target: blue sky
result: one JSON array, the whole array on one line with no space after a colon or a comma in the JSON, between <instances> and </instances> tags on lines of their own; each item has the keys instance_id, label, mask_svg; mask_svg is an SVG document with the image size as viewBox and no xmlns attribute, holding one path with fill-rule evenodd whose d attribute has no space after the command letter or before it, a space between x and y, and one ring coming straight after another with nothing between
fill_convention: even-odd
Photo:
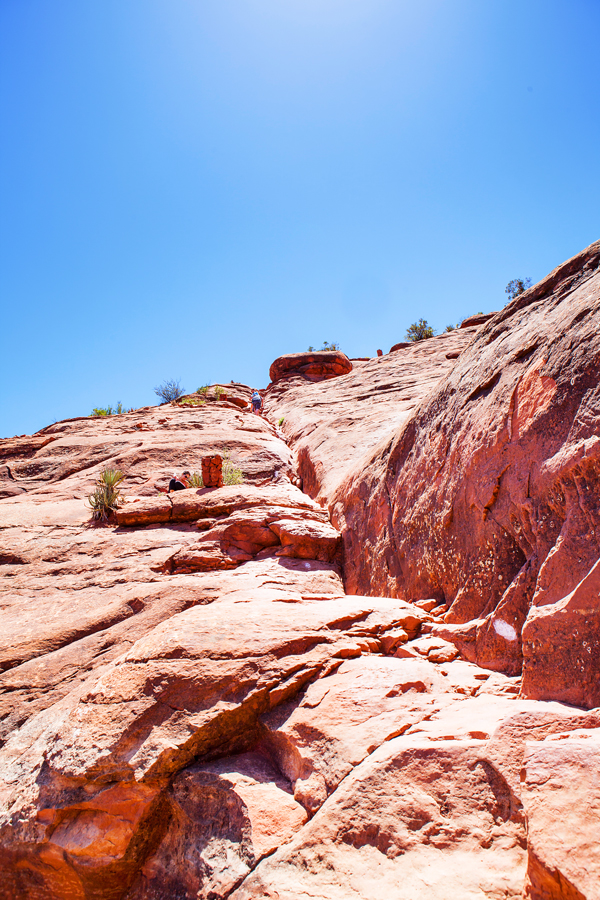
<instances>
[{"instance_id":1,"label":"blue sky","mask_svg":"<svg viewBox=\"0 0 600 900\"><path fill-rule=\"evenodd\" d=\"M1 305L0 436L31 432L59 418L87 414L97 405L155 403L154 384L176 377L190 390L208 382L236 380L266 386L270 362L278 355L336 340L350 356L372 355L402 339L408 325L422 315L438 330L472 313L501 308L507 281L518 276L537 279L600 236L600 3L596 0L86 0L0 0L0 277Z\"/></svg>"}]
</instances>

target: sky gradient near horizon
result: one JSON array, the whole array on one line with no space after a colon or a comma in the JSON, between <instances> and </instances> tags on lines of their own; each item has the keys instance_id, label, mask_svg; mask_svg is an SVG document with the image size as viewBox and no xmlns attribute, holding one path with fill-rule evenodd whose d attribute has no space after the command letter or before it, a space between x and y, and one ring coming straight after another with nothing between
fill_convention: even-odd
<instances>
[{"instance_id":1,"label":"sky gradient near horizon","mask_svg":"<svg viewBox=\"0 0 600 900\"><path fill-rule=\"evenodd\" d=\"M137 407L158 402L152 388L166 378L179 378L189 391L205 383L236 381L265 387L270 363L276 356L337 340L348 356L367 356L402 340L409 324L422 316L438 331L472 313L499 309L506 301L504 287L514 277L538 279L600 237L600 3L593 0L185 0L0 0L0 283L2 318L0 377L0 437L32 432L58 419L87 414L96 406L122 404Z\"/></svg>"}]
</instances>

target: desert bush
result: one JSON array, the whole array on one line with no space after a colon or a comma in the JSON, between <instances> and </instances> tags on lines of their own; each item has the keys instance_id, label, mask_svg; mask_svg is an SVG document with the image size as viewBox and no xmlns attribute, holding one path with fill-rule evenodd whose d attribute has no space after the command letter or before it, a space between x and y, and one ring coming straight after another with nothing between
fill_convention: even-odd
<instances>
[{"instance_id":1,"label":"desert bush","mask_svg":"<svg viewBox=\"0 0 600 900\"><path fill-rule=\"evenodd\" d=\"M237 485L243 483L244 479L242 469L235 466L231 460L228 451L223 452L223 465L222 472L224 485Z\"/></svg>"},{"instance_id":2,"label":"desert bush","mask_svg":"<svg viewBox=\"0 0 600 900\"><path fill-rule=\"evenodd\" d=\"M196 394L206 395L208 391L209 385L202 385L196 389Z\"/></svg>"},{"instance_id":3,"label":"desert bush","mask_svg":"<svg viewBox=\"0 0 600 900\"><path fill-rule=\"evenodd\" d=\"M163 403L168 403L176 400L185 394L185 390L181 385L179 379L169 379L171 380L166 380L156 387L154 389L155 394L161 399Z\"/></svg>"},{"instance_id":4,"label":"desert bush","mask_svg":"<svg viewBox=\"0 0 600 900\"><path fill-rule=\"evenodd\" d=\"M531 286L532 281L529 277L524 279L520 278L511 280L507 285L505 289L505 292L508 296L509 301L511 301L516 297L523 293Z\"/></svg>"},{"instance_id":5,"label":"desert bush","mask_svg":"<svg viewBox=\"0 0 600 900\"><path fill-rule=\"evenodd\" d=\"M285 420L285 417L282 416L278 421L278 425L280 428L283 424Z\"/></svg>"},{"instance_id":6,"label":"desert bush","mask_svg":"<svg viewBox=\"0 0 600 900\"><path fill-rule=\"evenodd\" d=\"M457 326L453 325L454 324L450 324L446 326L445 331L447 333L451 332L455 330Z\"/></svg>"},{"instance_id":7,"label":"desert bush","mask_svg":"<svg viewBox=\"0 0 600 900\"><path fill-rule=\"evenodd\" d=\"M430 338L435 335L434 329L430 326L427 321L422 318L410 325L406 333L407 341L416 342Z\"/></svg>"},{"instance_id":8,"label":"desert bush","mask_svg":"<svg viewBox=\"0 0 600 900\"><path fill-rule=\"evenodd\" d=\"M339 351L340 347L339 342L331 342L324 341L322 346L318 351ZM317 348L311 345L307 348L307 352L317 352Z\"/></svg>"},{"instance_id":9,"label":"desert bush","mask_svg":"<svg viewBox=\"0 0 600 900\"><path fill-rule=\"evenodd\" d=\"M218 400L226 393L223 387L219 385L216 385L214 391L215 389L215 395L217 400Z\"/></svg>"},{"instance_id":10,"label":"desert bush","mask_svg":"<svg viewBox=\"0 0 600 900\"><path fill-rule=\"evenodd\" d=\"M198 407L205 404L207 401L193 398L184 398L178 401L178 405L183 406L194 407Z\"/></svg>"},{"instance_id":11,"label":"desert bush","mask_svg":"<svg viewBox=\"0 0 600 900\"><path fill-rule=\"evenodd\" d=\"M132 409L126 409L119 400L115 408L110 405L106 407L94 408L89 416L98 417L102 417L122 414L133 411Z\"/></svg>"},{"instance_id":12,"label":"desert bush","mask_svg":"<svg viewBox=\"0 0 600 900\"><path fill-rule=\"evenodd\" d=\"M203 480L201 474L197 472L193 472L191 476L189 477L188 481L189 487L194 488L203 488L204 486Z\"/></svg>"},{"instance_id":13,"label":"desert bush","mask_svg":"<svg viewBox=\"0 0 600 900\"><path fill-rule=\"evenodd\" d=\"M93 519L102 521L106 521L110 516L117 509L120 504L120 491L119 486L125 476L120 470L116 469L106 468L101 473L96 483L96 486L92 494L88 495L88 500L92 513Z\"/></svg>"}]
</instances>

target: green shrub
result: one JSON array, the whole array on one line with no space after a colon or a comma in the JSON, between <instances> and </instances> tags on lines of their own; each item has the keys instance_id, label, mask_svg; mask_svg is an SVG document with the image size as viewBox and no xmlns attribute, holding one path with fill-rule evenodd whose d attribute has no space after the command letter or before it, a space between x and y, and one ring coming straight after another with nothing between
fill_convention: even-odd
<instances>
[{"instance_id":1,"label":"green shrub","mask_svg":"<svg viewBox=\"0 0 600 900\"><path fill-rule=\"evenodd\" d=\"M446 326L445 331L447 333L456 330L456 326L451 324L450 324Z\"/></svg>"},{"instance_id":2,"label":"green shrub","mask_svg":"<svg viewBox=\"0 0 600 900\"><path fill-rule=\"evenodd\" d=\"M234 466L229 456L229 452L226 450L223 454L223 469L222 467L223 481L224 485L235 485L242 484L244 479L242 469Z\"/></svg>"},{"instance_id":3,"label":"green shrub","mask_svg":"<svg viewBox=\"0 0 600 900\"><path fill-rule=\"evenodd\" d=\"M340 347L339 342L330 342L324 341L320 351L339 351ZM311 345L307 348L307 352L317 352L317 349Z\"/></svg>"},{"instance_id":4,"label":"green shrub","mask_svg":"<svg viewBox=\"0 0 600 900\"><path fill-rule=\"evenodd\" d=\"M511 280L505 288L505 292L508 296L510 302L516 297L525 292L531 285L531 278L528 277L524 279L520 278Z\"/></svg>"},{"instance_id":5,"label":"green shrub","mask_svg":"<svg viewBox=\"0 0 600 900\"><path fill-rule=\"evenodd\" d=\"M406 335L407 340L411 342L416 342L433 337L435 333L432 327L427 322L427 321L421 318L415 323L411 324L407 330Z\"/></svg>"},{"instance_id":6,"label":"green shrub","mask_svg":"<svg viewBox=\"0 0 600 900\"><path fill-rule=\"evenodd\" d=\"M120 504L120 491L119 486L125 476L120 470L107 468L102 471L97 481L95 489L92 494L88 495L88 501L91 509L93 519L102 521L106 521L110 516L117 509Z\"/></svg>"},{"instance_id":7,"label":"green shrub","mask_svg":"<svg viewBox=\"0 0 600 900\"><path fill-rule=\"evenodd\" d=\"M168 403L176 400L185 394L185 389L180 385L180 380L171 379L163 382L158 386L154 388L154 392L161 399L163 403Z\"/></svg>"},{"instance_id":8,"label":"green shrub","mask_svg":"<svg viewBox=\"0 0 600 900\"><path fill-rule=\"evenodd\" d=\"M124 414L128 412L134 412L133 408L126 409L120 400L115 407L109 406L102 408L94 408L89 416L97 417L101 417Z\"/></svg>"},{"instance_id":9,"label":"green shrub","mask_svg":"<svg viewBox=\"0 0 600 900\"><path fill-rule=\"evenodd\" d=\"M199 472L195 472L189 477L188 481L189 487L194 488L203 488L204 486L202 476Z\"/></svg>"},{"instance_id":10,"label":"green shrub","mask_svg":"<svg viewBox=\"0 0 600 900\"><path fill-rule=\"evenodd\" d=\"M199 394L206 395L208 391L209 385L204 385L196 389L196 393Z\"/></svg>"},{"instance_id":11,"label":"green shrub","mask_svg":"<svg viewBox=\"0 0 600 900\"><path fill-rule=\"evenodd\" d=\"M285 417L282 416L278 421L278 425L280 428L283 424L285 420Z\"/></svg>"},{"instance_id":12,"label":"green shrub","mask_svg":"<svg viewBox=\"0 0 600 900\"><path fill-rule=\"evenodd\" d=\"M193 398L184 398L178 401L178 406L198 407L205 404L207 401Z\"/></svg>"},{"instance_id":13,"label":"green shrub","mask_svg":"<svg viewBox=\"0 0 600 900\"><path fill-rule=\"evenodd\" d=\"M215 395L217 400L218 400L226 393L223 387L219 385L215 385Z\"/></svg>"}]
</instances>

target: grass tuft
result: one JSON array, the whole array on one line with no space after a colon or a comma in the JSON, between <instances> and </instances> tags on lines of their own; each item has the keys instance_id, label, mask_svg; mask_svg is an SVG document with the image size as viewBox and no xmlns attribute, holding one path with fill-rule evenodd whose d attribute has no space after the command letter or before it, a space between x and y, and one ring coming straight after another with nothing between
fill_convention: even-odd
<instances>
[{"instance_id":1,"label":"grass tuft","mask_svg":"<svg viewBox=\"0 0 600 900\"><path fill-rule=\"evenodd\" d=\"M223 454L223 466L222 470L223 478L223 484L228 486L242 484L244 480L242 469L234 465L231 460L229 455L229 451L225 450Z\"/></svg>"}]
</instances>

